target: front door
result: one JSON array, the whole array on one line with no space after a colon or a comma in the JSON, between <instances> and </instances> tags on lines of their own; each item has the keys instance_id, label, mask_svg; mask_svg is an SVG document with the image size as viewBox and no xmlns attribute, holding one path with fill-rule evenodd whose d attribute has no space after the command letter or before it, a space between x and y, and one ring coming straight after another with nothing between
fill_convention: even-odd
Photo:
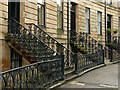
<instances>
[{"instance_id":1,"label":"front door","mask_svg":"<svg viewBox=\"0 0 120 90\"><path fill-rule=\"evenodd\" d=\"M111 29L111 21L112 17L111 19L112 16L108 14L107 17L107 29ZM107 32L107 42L110 43L111 43L111 32Z\"/></svg>"},{"instance_id":2,"label":"front door","mask_svg":"<svg viewBox=\"0 0 120 90\"><path fill-rule=\"evenodd\" d=\"M11 33L15 34L19 34L20 31L19 26L14 23L11 19L15 19L16 21L20 22L20 1L18 0L9 0L8 5L8 32ZM20 66L21 66L22 60L22 59L21 55L18 54L20 53L18 53L13 49L11 47L11 68L16 68Z\"/></svg>"},{"instance_id":3,"label":"front door","mask_svg":"<svg viewBox=\"0 0 120 90\"><path fill-rule=\"evenodd\" d=\"M75 36L76 32L76 4L72 2L71 3L71 13L70 11L71 15L71 30L70 34L72 34L69 36L73 37L71 36Z\"/></svg>"},{"instance_id":4,"label":"front door","mask_svg":"<svg viewBox=\"0 0 120 90\"><path fill-rule=\"evenodd\" d=\"M9 17L8 21L9 20L8 23L9 21L8 28L8 32L13 33L18 33L21 31L19 29L15 29L13 26L14 23L10 20L10 18L17 20L19 23L20 19L20 1L18 0L9 0L8 5L8 19Z\"/></svg>"},{"instance_id":5,"label":"front door","mask_svg":"<svg viewBox=\"0 0 120 90\"><path fill-rule=\"evenodd\" d=\"M72 51L75 53L77 52L76 49L75 45L74 47L74 42L76 38L75 39L76 35L76 4L72 2L71 3L71 8L70 13L71 17L70 15L71 23L70 27L71 25L70 35L70 43Z\"/></svg>"},{"instance_id":6,"label":"front door","mask_svg":"<svg viewBox=\"0 0 120 90\"><path fill-rule=\"evenodd\" d=\"M110 29L111 31L111 26L112 26L111 22L112 20L112 16L108 14L107 15L107 29ZM112 60L112 51L111 46L112 45L108 45L109 50L108 51L108 57L110 60L111 62ZM107 43L111 44L109 43L111 43L111 32L109 30L107 33Z\"/></svg>"}]
</instances>

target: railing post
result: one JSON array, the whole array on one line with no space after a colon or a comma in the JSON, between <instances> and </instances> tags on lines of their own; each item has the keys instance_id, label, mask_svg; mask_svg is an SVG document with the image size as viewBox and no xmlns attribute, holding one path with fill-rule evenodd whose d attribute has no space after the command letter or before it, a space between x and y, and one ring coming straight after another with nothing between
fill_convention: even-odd
<instances>
[{"instance_id":1,"label":"railing post","mask_svg":"<svg viewBox=\"0 0 120 90\"><path fill-rule=\"evenodd\" d=\"M78 73L78 56L76 52L74 55L74 59L73 57L75 64L75 73Z\"/></svg>"},{"instance_id":2,"label":"railing post","mask_svg":"<svg viewBox=\"0 0 120 90\"><path fill-rule=\"evenodd\" d=\"M110 58L111 56L111 61L110 62L114 61L113 60L113 49L111 47L110 51L111 55Z\"/></svg>"},{"instance_id":3,"label":"railing post","mask_svg":"<svg viewBox=\"0 0 120 90\"><path fill-rule=\"evenodd\" d=\"M105 59L104 53L104 49L102 49L102 64L106 63L105 62L105 60L104 57Z\"/></svg>"},{"instance_id":4,"label":"railing post","mask_svg":"<svg viewBox=\"0 0 120 90\"><path fill-rule=\"evenodd\" d=\"M61 54L61 66L62 76L61 80L64 80L64 54Z\"/></svg>"}]
</instances>

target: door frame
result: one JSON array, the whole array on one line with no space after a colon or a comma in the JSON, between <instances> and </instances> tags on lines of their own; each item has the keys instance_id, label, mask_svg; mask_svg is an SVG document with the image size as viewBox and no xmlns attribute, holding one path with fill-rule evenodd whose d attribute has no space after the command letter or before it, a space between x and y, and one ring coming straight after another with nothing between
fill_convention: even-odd
<instances>
[{"instance_id":1,"label":"door frame","mask_svg":"<svg viewBox=\"0 0 120 90\"><path fill-rule=\"evenodd\" d=\"M69 3L71 4L72 7L73 5L73 10L71 6L70 10L70 37L77 35L76 34L76 6L77 4L73 2ZM73 15L73 19L72 17ZM74 27L74 31L73 29Z\"/></svg>"},{"instance_id":2,"label":"door frame","mask_svg":"<svg viewBox=\"0 0 120 90\"><path fill-rule=\"evenodd\" d=\"M18 0L14 2L12 1L14 0L8 0L8 32L13 33L19 33L20 31L16 29L15 29L11 26L13 25L12 20L11 22L9 18L12 18L18 21L19 23L20 21L20 0Z\"/></svg>"}]
</instances>

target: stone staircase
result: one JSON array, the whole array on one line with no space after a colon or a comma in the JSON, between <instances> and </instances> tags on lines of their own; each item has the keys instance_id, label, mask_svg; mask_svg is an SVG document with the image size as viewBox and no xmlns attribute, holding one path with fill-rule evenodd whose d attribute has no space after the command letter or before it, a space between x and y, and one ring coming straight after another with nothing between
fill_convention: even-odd
<instances>
[{"instance_id":1,"label":"stone staircase","mask_svg":"<svg viewBox=\"0 0 120 90\"><path fill-rule=\"evenodd\" d=\"M8 20L15 25L11 26L13 29L13 26L15 30L19 30L20 27L21 32L19 33L7 33L6 36L6 40L7 40L9 45L23 57L31 63L40 62L50 60L56 59L59 54L53 50L45 44L43 43L45 42L43 42L31 33L31 32L21 25L16 21L12 19ZM10 27L9 29L11 29ZM19 28L16 28L17 27Z\"/></svg>"},{"instance_id":2,"label":"stone staircase","mask_svg":"<svg viewBox=\"0 0 120 90\"><path fill-rule=\"evenodd\" d=\"M86 54L79 51L80 52L73 52L70 50L66 48L66 47L56 40L46 32L43 30L38 26L33 23L28 23L26 24L26 28L14 19L9 19L9 31L13 31L12 30L15 32L8 32L5 37L7 42L8 42L9 46L32 64L25 66L13 69L6 72L3 72L1 75L3 81L5 85L2 86L7 87L7 86L12 87L16 87L14 81L16 77L17 74L18 78L17 78L19 82L17 82L18 87L21 87L23 84L29 88L30 87L48 87L59 82L59 81L64 79L64 81L67 80L77 73L86 71L86 70L99 65L104 64L104 57L103 59L104 53L102 49L101 50L102 46L91 38L89 37L90 39L84 37L79 35L79 38L76 39L77 43L76 41L75 45L78 45L85 49L87 52ZM79 40L82 37L84 38L84 42ZM8 85L9 78L12 84ZM85 44L86 42L87 40L87 44ZM30 78L30 82L28 82L29 80ZM9 74L8 76L6 75ZM6 80L3 79L5 78ZM92 44L91 42L92 40ZM35 81L34 79L35 77Z\"/></svg>"},{"instance_id":3,"label":"stone staircase","mask_svg":"<svg viewBox=\"0 0 120 90\"><path fill-rule=\"evenodd\" d=\"M88 34L84 32L79 32L81 33L76 33L76 35L72 37L75 37L75 41L73 38L71 39L72 47L75 48L77 49L75 50L77 50L83 54L88 54L97 52L99 49L103 49L103 45L98 42L98 41L93 38Z\"/></svg>"},{"instance_id":4,"label":"stone staircase","mask_svg":"<svg viewBox=\"0 0 120 90\"><path fill-rule=\"evenodd\" d=\"M56 40L46 32L44 31L38 26L33 23L26 23L26 26L29 31L31 31L32 35L33 34L45 44L53 50L59 53L60 54L62 53L64 56L64 77L67 78L71 77L76 71L75 70L75 63L77 63L76 59L78 59L78 63L80 60L81 64L80 62L80 67L83 68L82 71L83 69L86 70L88 68L95 66L98 64L100 64L104 62L100 59L101 60L96 60L94 63L94 57L100 58L96 56L98 55L97 54L95 55L94 51L91 55L90 52L88 56L88 54L84 55L84 54L80 52L76 54L75 53L77 52L72 52L72 51L68 49ZM93 55L93 56L91 59L90 56ZM78 56L75 56L76 55Z\"/></svg>"}]
</instances>

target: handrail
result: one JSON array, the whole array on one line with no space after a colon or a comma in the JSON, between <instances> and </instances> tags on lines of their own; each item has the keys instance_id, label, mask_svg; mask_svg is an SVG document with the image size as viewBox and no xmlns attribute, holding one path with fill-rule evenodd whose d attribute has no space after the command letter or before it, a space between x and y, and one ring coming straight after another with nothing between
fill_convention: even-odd
<instances>
[{"instance_id":1,"label":"handrail","mask_svg":"<svg viewBox=\"0 0 120 90\"><path fill-rule=\"evenodd\" d=\"M74 57L75 53L71 51L71 50L67 48L55 39L51 36L45 31L43 30L38 26L33 23L25 23L26 25L29 29L30 30L35 30L32 32L35 36L36 35L37 38L41 39L44 43L50 47L55 51L56 51L60 54L63 54L64 56L64 58L65 68L74 67Z\"/></svg>"},{"instance_id":2,"label":"handrail","mask_svg":"<svg viewBox=\"0 0 120 90\"><path fill-rule=\"evenodd\" d=\"M2 82L1 88L3 89L8 88L28 88L26 89L33 88L44 88L48 86L48 85L52 85L53 83L54 82L60 80L64 78L64 70L63 63L64 65L62 57L60 58L58 58L54 60L52 60L40 62L35 63L28 65L16 68L6 71L0 73L0 78ZM43 83L38 83L41 82ZM47 79L44 79L45 78Z\"/></svg>"},{"instance_id":3,"label":"handrail","mask_svg":"<svg viewBox=\"0 0 120 90\"><path fill-rule=\"evenodd\" d=\"M6 73L20 69L32 66L39 64L44 63L55 61L60 61L58 60L47 60L49 61L45 61L37 62L32 64L26 65L19 67L15 68L2 72L0 72L0 74L2 74Z\"/></svg>"},{"instance_id":4,"label":"handrail","mask_svg":"<svg viewBox=\"0 0 120 90\"><path fill-rule=\"evenodd\" d=\"M28 31L30 34L30 31L22 25L16 20L12 18L8 18L8 20L10 19L14 21L18 24L23 28L24 28L24 30ZM31 35L32 35L36 38L38 39L38 41L42 42L42 43L51 50L53 51L52 49L45 44L43 43L44 42L35 36L35 35L31 33ZM55 53L59 55L60 55L58 52L54 51ZM7 21L7 18L5 18L6 19Z\"/></svg>"},{"instance_id":5,"label":"handrail","mask_svg":"<svg viewBox=\"0 0 120 90\"><path fill-rule=\"evenodd\" d=\"M40 27L33 23L24 23L27 25L34 25L44 32L44 33L54 40L56 42L59 44L68 51L72 53L73 55L74 53L73 52L64 46L55 39L52 37L46 32L40 28Z\"/></svg>"}]
</instances>

